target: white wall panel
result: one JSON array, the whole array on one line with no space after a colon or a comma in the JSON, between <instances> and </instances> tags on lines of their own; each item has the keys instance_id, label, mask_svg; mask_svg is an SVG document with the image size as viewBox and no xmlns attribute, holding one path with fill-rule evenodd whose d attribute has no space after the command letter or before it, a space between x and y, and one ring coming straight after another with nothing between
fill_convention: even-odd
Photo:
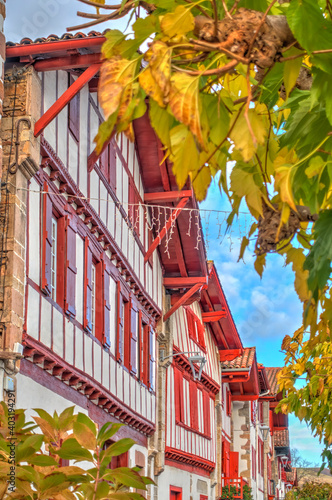
<instances>
[{"instance_id":1,"label":"white wall panel","mask_svg":"<svg viewBox=\"0 0 332 500\"><path fill-rule=\"evenodd\" d=\"M82 90L80 94L80 115L81 119L80 128L80 136L79 155L80 159L79 166L79 188L82 192L84 196L87 196L87 166L88 144L88 129L87 122L89 102L89 88L87 84Z\"/></svg>"},{"instance_id":2,"label":"white wall panel","mask_svg":"<svg viewBox=\"0 0 332 500\"><path fill-rule=\"evenodd\" d=\"M51 329L52 321L51 317L52 311L52 307L50 303L46 299L42 299L41 304L41 314L40 337L40 341L47 347L51 348Z\"/></svg>"},{"instance_id":3,"label":"white wall panel","mask_svg":"<svg viewBox=\"0 0 332 500\"><path fill-rule=\"evenodd\" d=\"M98 215L99 211L99 201L98 203L99 197L99 177L95 171L93 170L90 175L90 199L91 197L90 203Z\"/></svg>"},{"instance_id":4,"label":"white wall panel","mask_svg":"<svg viewBox=\"0 0 332 500\"><path fill-rule=\"evenodd\" d=\"M56 354L62 358L63 358L64 354L64 341L63 320L63 316L61 312L59 311L54 307L53 308L53 350Z\"/></svg>"},{"instance_id":5,"label":"white wall panel","mask_svg":"<svg viewBox=\"0 0 332 500\"><path fill-rule=\"evenodd\" d=\"M80 329L76 328L75 329L75 365L78 369L82 370L84 369L83 356L83 348L84 334Z\"/></svg>"},{"instance_id":6,"label":"white wall panel","mask_svg":"<svg viewBox=\"0 0 332 500\"><path fill-rule=\"evenodd\" d=\"M36 339L38 339L39 325L39 310L40 296L38 292L34 290L30 285L28 291L28 301L27 324L27 334Z\"/></svg>"},{"instance_id":7,"label":"white wall panel","mask_svg":"<svg viewBox=\"0 0 332 500\"><path fill-rule=\"evenodd\" d=\"M86 374L90 376L93 376L92 362L92 339L87 335L83 333L82 333L84 337L84 369Z\"/></svg>"},{"instance_id":8,"label":"white wall panel","mask_svg":"<svg viewBox=\"0 0 332 500\"><path fill-rule=\"evenodd\" d=\"M56 100L56 72L44 72L43 76L44 80L44 112L48 110L52 106ZM48 126L44 130L44 136L54 150L56 152L56 121L52 120Z\"/></svg>"},{"instance_id":9,"label":"white wall panel","mask_svg":"<svg viewBox=\"0 0 332 500\"><path fill-rule=\"evenodd\" d=\"M68 105L58 114L58 149L57 153L63 164L67 166L67 145L68 123ZM68 88L68 71L58 71L58 96L62 95Z\"/></svg>"},{"instance_id":10,"label":"white wall panel","mask_svg":"<svg viewBox=\"0 0 332 500\"><path fill-rule=\"evenodd\" d=\"M28 275L38 286L40 283L40 254L41 256L40 247L40 203L41 197L39 193L40 187L38 183L33 179L31 179L30 187L31 191L29 194L29 218L28 222L29 234L29 262Z\"/></svg>"},{"instance_id":11,"label":"white wall panel","mask_svg":"<svg viewBox=\"0 0 332 500\"><path fill-rule=\"evenodd\" d=\"M102 377L101 363L102 357L101 359L102 353L101 354L102 349L101 346L95 342L93 342L93 376L96 381L100 383L101 383Z\"/></svg>"},{"instance_id":12,"label":"white wall panel","mask_svg":"<svg viewBox=\"0 0 332 500\"><path fill-rule=\"evenodd\" d=\"M65 361L69 363L70 365L74 365L74 336L75 338L74 328L75 328L72 322L68 319L66 319L65 322Z\"/></svg>"}]
</instances>

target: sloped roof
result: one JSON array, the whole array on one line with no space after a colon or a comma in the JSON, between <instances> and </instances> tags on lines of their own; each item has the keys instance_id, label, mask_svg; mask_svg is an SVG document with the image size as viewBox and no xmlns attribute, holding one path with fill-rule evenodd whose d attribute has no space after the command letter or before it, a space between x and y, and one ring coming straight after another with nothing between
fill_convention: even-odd
<instances>
[{"instance_id":1,"label":"sloped roof","mask_svg":"<svg viewBox=\"0 0 332 500\"><path fill-rule=\"evenodd\" d=\"M297 471L296 467L292 467L291 471L287 472L286 470L286 478L287 482L294 484L296 482L297 476Z\"/></svg>"},{"instance_id":2,"label":"sloped roof","mask_svg":"<svg viewBox=\"0 0 332 500\"><path fill-rule=\"evenodd\" d=\"M107 30L102 31L104 32L91 31L86 34L82 32L72 33L65 33L60 36L53 34L48 35L50 36L44 37L40 37L33 40L27 37L22 38L21 41L17 42L7 41L5 46L10 47L20 45L41 44L50 42L63 41L75 39L90 38L96 37L100 37L104 36Z\"/></svg>"},{"instance_id":3,"label":"sloped roof","mask_svg":"<svg viewBox=\"0 0 332 500\"><path fill-rule=\"evenodd\" d=\"M277 395L280 391L277 380L277 376L281 369L280 367L265 367L269 384L270 386L270 395L273 396Z\"/></svg>"},{"instance_id":4,"label":"sloped roof","mask_svg":"<svg viewBox=\"0 0 332 500\"><path fill-rule=\"evenodd\" d=\"M252 348L244 348L243 351L242 355L238 356L234 359L231 361L222 361L221 365L223 369L241 369L239 368L247 369L251 368L252 365L254 361L255 357L256 348L254 347L250 347Z\"/></svg>"},{"instance_id":5,"label":"sloped roof","mask_svg":"<svg viewBox=\"0 0 332 500\"><path fill-rule=\"evenodd\" d=\"M277 447L289 447L289 431L288 429L284 429L282 430L278 430L274 431L274 446Z\"/></svg>"}]
</instances>

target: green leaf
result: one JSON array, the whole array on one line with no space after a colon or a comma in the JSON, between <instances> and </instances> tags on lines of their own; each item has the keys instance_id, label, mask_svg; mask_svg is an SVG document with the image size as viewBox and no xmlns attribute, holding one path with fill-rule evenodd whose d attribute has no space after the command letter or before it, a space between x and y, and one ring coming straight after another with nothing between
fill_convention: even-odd
<instances>
[{"instance_id":1,"label":"green leaf","mask_svg":"<svg viewBox=\"0 0 332 500\"><path fill-rule=\"evenodd\" d=\"M104 481L99 483L97 487L95 498L98 499L108 498L110 487L108 483Z\"/></svg>"},{"instance_id":2,"label":"green leaf","mask_svg":"<svg viewBox=\"0 0 332 500\"><path fill-rule=\"evenodd\" d=\"M265 104L270 110L274 107L279 98L279 91L283 82L284 77L284 73L285 63L280 63L274 65L267 75L261 88L261 93L259 99L260 102Z\"/></svg>"},{"instance_id":3,"label":"green leaf","mask_svg":"<svg viewBox=\"0 0 332 500\"><path fill-rule=\"evenodd\" d=\"M160 22L161 29L166 35L170 37L182 35L187 33L193 30L195 25L194 18L189 9L190 8L181 5L176 7L175 11L167 14L163 16Z\"/></svg>"},{"instance_id":4,"label":"green leaf","mask_svg":"<svg viewBox=\"0 0 332 500\"><path fill-rule=\"evenodd\" d=\"M133 25L133 29L135 33L135 37L138 39L143 40L145 39L155 32L156 28L156 18L151 16L149 16L145 18L138 18Z\"/></svg>"},{"instance_id":5,"label":"green leaf","mask_svg":"<svg viewBox=\"0 0 332 500\"><path fill-rule=\"evenodd\" d=\"M116 30L108 30L105 34L106 40L102 46L102 55L107 59L111 58L114 54L113 50L115 46L126 38L126 34L125 36L121 31L114 29Z\"/></svg>"},{"instance_id":6,"label":"green leaf","mask_svg":"<svg viewBox=\"0 0 332 500\"><path fill-rule=\"evenodd\" d=\"M52 457L47 455L35 455L29 459L29 463L35 465L42 467L54 466L58 466L58 462Z\"/></svg>"},{"instance_id":7,"label":"green leaf","mask_svg":"<svg viewBox=\"0 0 332 500\"><path fill-rule=\"evenodd\" d=\"M317 299L319 291L325 287L331 272L332 250L332 210L325 210L319 214L319 217L314 226L314 236L315 242L304 264L304 269L309 270L308 284L309 288L313 293L314 298Z\"/></svg>"},{"instance_id":8,"label":"green leaf","mask_svg":"<svg viewBox=\"0 0 332 500\"><path fill-rule=\"evenodd\" d=\"M122 467L114 469L108 471L103 475L103 479L119 483L129 487L146 490L144 482L138 473L126 467Z\"/></svg>"},{"instance_id":9,"label":"green leaf","mask_svg":"<svg viewBox=\"0 0 332 500\"><path fill-rule=\"evenodd\" d=\"M86 460L90 462L93 462L92 454L87 450L82 447L75 438L69 438L62 443L61 449L57 452L60 457L64 459L74 460L77 462Z\"/></svg>"},{"instance_id":10,"label":"green leaf","mask_svg":"<svg viewBox=\"0 0 332 500\"><path fill-rule=\"evenodd\" d=\"M98 435L97 434L97 427L95 423L85 414L80 412L77 416L76 419L77 422L85 425L90 429L94 436Z\"/></svg>"},{"instance_id":11,"label":"green leaf","mask_svg":"<svg viewBox=\"0 0 332 500\"><path fill-rule=\"evenodd\" d=\"M128 451L135 443L135 441L129 438L124 438L110 445L107 450L107 454L111 455L112 457L120 455Z\"/></svg>"},{"instance_id":12,"label":"green leaf","mask_svg":"<svg viewBox=\"0 0 332 500\"><path fill-rule=\"evenodd\" d=\"M86 425L82 423L78 422L75 422L73 428L74 434L79 444L86 448L90 450L95 450L96 446L96 438L95 434L96 432L96 428L94 434L91 429Z\"/></svg>"},{"instance_id":13,"label":"green leaf","mask_svg":"<svg viewBox=\"0 0 332 500\"><path fill-rule=\"evenodd\" d=\"M111 439L119 430L125 424L117 423L106 422L100 429L98 433L97 438L98 443L102 446L106 441Z\"/></svg>"},{"instance_id":14,"label":"green leaf","mask_svg":"<svg viewBox=\"0 0 332 500\"><path fill-rule=\"evenodd\" d=\"M182 189L188 178L189 172L196 171L199 167L199 152L193 136L192 134L185 125L179 125L172 129L170 134L171 144L171 151L170 156L173 163L173 170L179 189Z\"/></svg>"},{"instance_id":15,"label":"green leaf","mask_svg":"<svg viewBox=\"0 0 332 500\"><path fill-rule=\"evenodd\" d=\"M102 150L104 143L109 140L115 132L115 126L117 118L118 111L117 109L117 112L113 113L107 120L100 125L98 132L95 138L94 137L94 141L96 144L96 150L97 154L100 154Z\"/></svg>"},{"instance_id":16,"label":"green leaf","mask_svg":"<svg viewBox=\"0 0 332 500\"><path fill-rule=\"evenodd\" d=\"M245 236L244 236L241 243L240 252L238 260L238 262L242 259L243 261L243 258L245 250L249 244L250 242L250 240Z\"/></svg>"},{"instance_id":17,"label":"green leaf","mask_svg":"<svg viewBox=\"0 0 332 500\"><path fill-rule=\"evenodd\" d=\"M152 126L156 132L163 145L169 147L171 146L170 137L170 131L172 124L174 120L172 116L168 112L166 109L160 107L157 102L152 99L149 103L149 115L151 122Z\"/></svg>"}]
</instances>

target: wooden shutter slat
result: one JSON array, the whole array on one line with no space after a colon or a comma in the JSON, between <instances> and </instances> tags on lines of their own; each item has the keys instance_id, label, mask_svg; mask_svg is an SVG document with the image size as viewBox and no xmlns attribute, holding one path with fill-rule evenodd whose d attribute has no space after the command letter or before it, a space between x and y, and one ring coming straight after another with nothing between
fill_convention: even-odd
<instances>
[{"instance_id":1,"label":"wooden shutter slat","mask_svg":"<svg viewBox=\"0 0 332 500\"><path fill-rule=\"evenodd\" d=\"M65 256L66 240L66 217L60 217L57 222L57 276L56 299L58 304L64 309L65 283L65 279L66 269L65 264L66 260Z\"/></svg>"},{"instance_id":2,"label":"wooden shutter slat","mask_svg":"<svg viewBox=\"0 0 332 500\"><path fill-rule=\"evenodd\" d=\"M149 388L154 391L155 389L155 352L154 331L150 325L149 330L149 381L148 379Z\"/></svg>"},{"instance_id":3,"label":"wooden shutter slat","mask_svg":"<svg viewBox=\"0 0 332 500\"><path fill-rule=\"evenodd\" d=\"M103 335L102 340L103 344L107 347L111 347L110 336L110 315L111 311L110 296L110 274L109 274L106 266L104 266L103 281L103 304L104 308L103 311L104 315L103 330Z\"/></svg>"},{"instance_id":4,"label":"wooden shutter slat","mask_svg":"<svg viewBox=\"0 0 332 500\"><path fill-rule=\"evenodd\" d=\"M204 429L204 434L208 436L209 438L211 435L211 424L210 403L210 397L208 392L207 391L203 391L203 401Z\"/></svg>"},{"instance_id":5,"label":"wooden shutter slat","mask_svg":"<svg viewBox=\"0 0 332 500\"><path fill-rule=\"evenodd\" d=\"M137 320L138 314L136 309L132 307L131 309L130 336L130 370L133 374L137 375Z\"/></svg>"},{"instance_id":6,"label":"wooden shutter slat","mask_svg":"<svg viewBox=\"0 0 332 500\"><path fill-rule=\"evenodd\" d=\"M49 194L48 193L48 186L46 181L43 186L44 193L42 198L43 202L42 212L43 216L42 223L42 272L41 287L44 293L50 296L51 290L51 259L52 237L52 202Z\"/></svg>"},{"instance_id":7,"label":"wooden shutter slat","mask_svg":"<svg viewBox=\"0 0 332 500\"><path fill-rule=\"evenodd\" d=\"M91 333L92 327L92 311L91 307L92 303L92 281L91 277L92 263L92 252L89 246L89 240L86 236L85 240L84 263L84 322L83 327Z\"/></svg>"},{"instance_id":8,"label":"wooden shutter slat","mask_svg":"<svg viewBox=\"0 0 332 500\"><path fill-rule=\"evenodd\" d=\"M75 300L76 290L76 276L77 272L76 263L76 224L75 219L69 216L66 216L66 266L65 289L65 313L71 316L75 316L76 314Z\"/></svg>"},{"instance_id":9,"label":"wooden shutter slat","mask_svg":"<svg viewBox=\"0 0 332 500\"><path fill-rule=\"evenodd\" d=\"M178 368L174 367L174 395L175 413L176 423L184 422L183 421L184 410L183 406L184 404L183 395L183 375L182 373Z\"/></svg>"},{"instance_id":10,"label":"wooden shutter slat","mask_svg":"<svg viewBox=\"0 0 332 500\"><path fill-rule=\"evenodd\" d=\"M143 324L142 334L143 332L142 339L142 380L144 384L144 385L148 386L148 374L149 342L149 326L145 324L144 326Z\"/></svg>"},{"instance_id":11,"label":"wooden shutter slat","mask_svg":"<svg viewBox=\"0 0 332 500\"><path fill-rule=\"evenodd\" d=\"M191 426L194 430L198 430L198 423L197 392L197 386L195 382L196 381L191 380L189 381L190 403L190 410Z\"/></svg>"}]
</instances>

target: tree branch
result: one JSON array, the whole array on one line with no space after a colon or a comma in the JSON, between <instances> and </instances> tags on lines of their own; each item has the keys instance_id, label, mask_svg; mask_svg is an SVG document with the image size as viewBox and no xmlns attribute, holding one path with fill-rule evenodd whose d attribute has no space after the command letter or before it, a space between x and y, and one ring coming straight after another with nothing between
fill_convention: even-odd
<instances>
[{"instance_id":1,"label":"tree branch","mask_svg":"<svg viewBox=\"0 0 332 500\"><path fill-rule=\"evenodd\" d=\"M233 69L235 68L238 63L238 61L234 59L227 64L219 68L204 71L192 70L187 70L180 68L175 65L172 65L173 68L181 72L183 72L189 75L194 76L205 76L216 75L220 76L227 73Z\"/></svg>"}]
</instances>

